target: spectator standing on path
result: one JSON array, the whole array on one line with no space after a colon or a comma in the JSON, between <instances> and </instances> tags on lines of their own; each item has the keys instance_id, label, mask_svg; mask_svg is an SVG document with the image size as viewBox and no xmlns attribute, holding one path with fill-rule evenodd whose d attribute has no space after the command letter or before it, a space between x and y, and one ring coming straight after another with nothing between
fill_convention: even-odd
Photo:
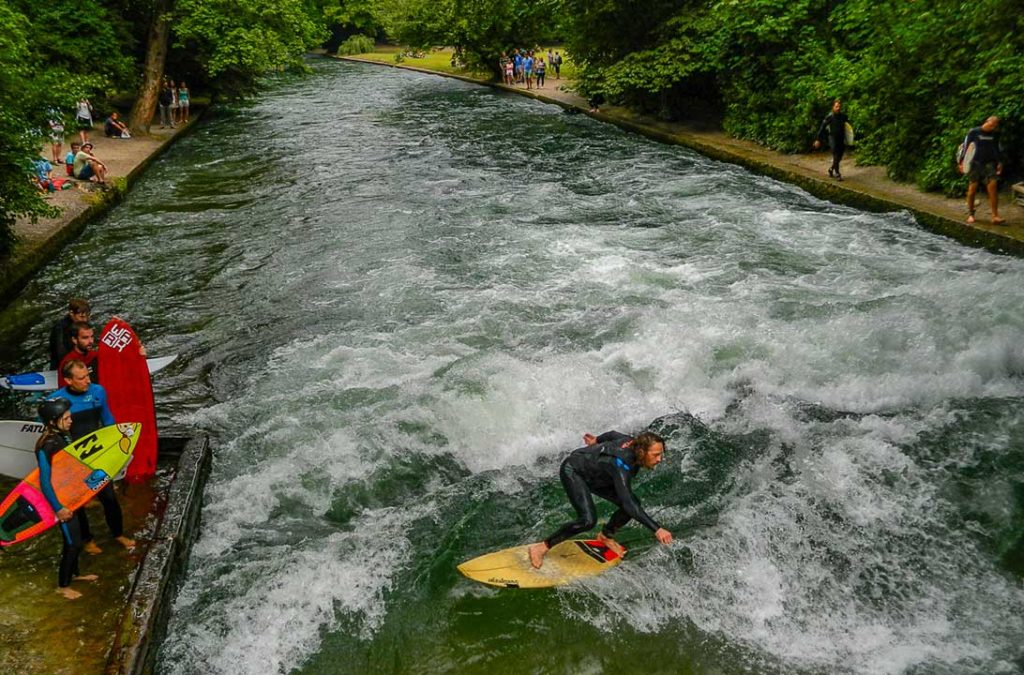
<instances>
[{"instance_id":1,"label":"spectator standing on path","mask_svg":"<svg viewBox=\"0 0 1024 675\"><path fill-rule=\"evenodd\" d=\"M88 99L83 98L77 102L76 115L76 119L79 129L79 137L82 144L88 142L88 132L92 129L93 123L93 109Z\"/></svg>"},{"instance_id":2,"label":"spectator standing on path","mask_svg":"<svg viewBox=\"0 0 1024 675\"><path fill-rule=\"evenodd\" d=\"M528 90L532 89L532 81L534 64L533 53L529 51L523 63L523 70L526 87Z\"/></svg>"},{"instance_id":3,"label":"spectator standing on path","mask_svg":"<svg viewBox=\"0 0 1024 675\"><path fill-rule=\"evenodd\" d=\"M828 170L828 175L839 181L843 180L840 170L840 162L845 152L846 146L846 126L848 119L846 114L842 112L842 101L837 98L833 102L831 111L823 120L819 128L818 134L813 146L815 150L822 146L823 141L827 138L832 154L832 164Z\"/></svg>"},{"instance_id":4,"label":"spectator standing on path","mask_svg":"<svg viewBox=\"0 0 1024 675\"><path fill-rule=\"evenodd\" d=\"M173 80L170 80L168 84L171 91L172 98L171 107L171 115L172 127L176 126L180 121L179 100L178 92Z\"/></svg>"},{"instance_id":5,"label":"spectator standing on path","mask_svg":"<svg viewBox=\"0 0 1024 675\"><path fill-rule=\"evenodd\" d=\"M996 116L989 116L980 127L972 128L966 136L958 158L959 173L964 174L964 157L969 146L974 143L975 153L969 169L966 173L969 181L967 196L968 216L966 222L972 225L975 221L975 199L979 183L984 182L988 193L993 225L1005 224L1005 220L998 215L998 178L1003 172L998 130L1000 119Z\"/></svg>"},{"instance_id":6,"label":"spectator standing on path","mask_svg":"<svg viewBox=\"0 0 1024 675\"><path fill-rule=\"evenodd\" d=\"M65 129L59 112L51 109L51 116L48 122L50 130L52 164L56 165L61 162L62 153L62 146L64 138Z\"/></svg>"},{"instance_id":7,"label":"spectator standing on path","mask_svg":"<svg viewBox=\"0 0 1024 675\"><path fill-rule=\"evenodd\" d=\"M539 58L535 67L536 73L536 78L537 88L543 88L545 79L545 74L546 68L545 63L543 58Z\"/></svg>"},{"instance_id":8,"label":"spectator standing on path","mask_svg":"<svg viewBox=\"0 0 1024 675\"><path fill-rule=\"evenodd\" d=\"M523 58L518 49L513 50L513 56L514 76L515 82L520 82L522 78L523 68Z\"/></svg>"},{"instance_id":9,"label":"spectator standing on path","mask_svg":"<svg viewBox=\"0 0 1024 675\"><path fill-rule=\"evenodd\" d=\"M190 94L187 86L185 82L181 81L178 88L179 114L179 121L182 123L188 123L190 116Z\"/></svg>"},{"instance_id":10,"label":"spectator standing on path","mask_svg":"<svg viewBox=\"0 0 1024 675\"><path fill-rule=\"evenodd\" d=\"M555 52L553 59L552 58L551 63L554 69L556 79L560 79L560 68L563 61L562 57L559 52Z\"/></svg>"},{"instance_id":11,"label":"spectator standing on path","mask_svg":"<svg viewBox=\"0 0 1024 675\"><path fill-rule=\"evenodd\" d=\"M165 81L158 95L158 104L160 119L160 129L169 126L173 127L171 116L171 105L173 101L173 95L169 83Z\"/></svg>"}]
</instances>

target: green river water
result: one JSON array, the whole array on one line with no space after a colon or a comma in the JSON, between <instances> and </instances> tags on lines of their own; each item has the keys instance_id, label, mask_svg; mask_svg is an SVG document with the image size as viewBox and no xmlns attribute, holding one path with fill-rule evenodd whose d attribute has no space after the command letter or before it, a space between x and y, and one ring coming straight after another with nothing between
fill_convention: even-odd
<instances>
[{"instance_id":1,"label":"green river water","mask_svg":"<svg viewBox=\"0 0 1024 675\"><path fill-rule=\"evenodd\" d=\"M179 361L154 380L164 429L209 432L216 450L200 530L159 658L160 673L780 673L987 674L1024 672L1024 261L970 249L920 230L907 214L870 214L824 202L790 186L536 102L423 74L320 60L309 78L278 83L251 106L218 110L154 164L122 203L45 268L2 316L0 364L7 372L41 365L49 326L72 293L92 298L98 317L117 312L133 323L152 355L181 353ZM652 423L668 437L667 461L634 485L645 505L678 539L664 548L636 525L621 534L632 550L625 564L602 577L553 591L498 591L467 582L454 565L483 552L540 539L571 514L557 479L557 464L585 432L638 431Z\"/></svg>"}]
</instances>

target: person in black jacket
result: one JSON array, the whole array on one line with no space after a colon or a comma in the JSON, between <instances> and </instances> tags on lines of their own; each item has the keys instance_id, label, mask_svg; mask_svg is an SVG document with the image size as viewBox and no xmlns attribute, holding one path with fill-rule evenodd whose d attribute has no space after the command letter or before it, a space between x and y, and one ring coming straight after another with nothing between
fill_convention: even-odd
<instances>
[{"instance_id":1,"label":"person in black jacket","mask_svg":"<svg viewBox=\"0 0 1024 675\"><path fill-rule=\"evenodd\" d=\"M631 489L631 482L642 468L653 469L664 458L665 444L661 437L651 432L644 432L634 438L616 431L610 431L596 437L589 434L584 435L585 446L574 451L561 463L560 478L567 495L577 514L577 519L563 525L545 540L531 545L528 550L532 567L539 569L547 552L557 544L594 527L597 521L595 506L591 494L595 494L615 504L619 507L603 528L598 539L620 554L622 549L613 538L618 529L634 519L654 532L656 539L664 545L672 542L672 534L656 523L644 510Z\"/></svg>"},{"instance_id":2,"label":"person in black jacket","mask_svg":"<svg viewBox=\"0 0 1024 675\"><path fill-rule=\"evenodd\" d=\"M57 321L51 329L49 340L49 352L50 356L49 369L56 370L64 357L74 346L71 339L72 325L77 322L88 322L91 311L89 302L82 298L70 298L67 314Z\"/></svg>"},{"instance_id":3,"label":"person in black jacket","mask_svg":"<svg viewBox=\"0 0 1024 675\"><path fill-rule=\"evenodd\" d=\"M832 154L832 164L828 170L828 175L839 181L843 181L839 165L846 148L846 124L848 120L846 114L842 112L842 103L840 99L835 99L832 105L832 110L823 120L819 128L818 135L813 145L814 149L819 149L827 138Z\"/></svg>"}]
</instances>

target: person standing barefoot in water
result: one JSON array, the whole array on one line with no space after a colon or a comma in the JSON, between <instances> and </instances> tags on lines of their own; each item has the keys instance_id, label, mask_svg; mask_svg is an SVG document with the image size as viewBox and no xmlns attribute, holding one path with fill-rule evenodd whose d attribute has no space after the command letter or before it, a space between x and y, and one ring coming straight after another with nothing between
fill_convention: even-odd
<instances>
[{"instance_id":1,"label":"person standing barefoot in water","mask_svg":"<svg viewBox=\"0 0 1024 675\"><path fill-rule=\"evenodd\" d=\"M72 423L69 400L61 398L43 401L39 406L37 412L45 428L35 447L36 456L39 467L39 481L42 492L58 518L63 544L58 573L58 593L70 600L78 599L83 594L69 587L72 581L97 581L97 575L79 575L78 562L83 545L79 522L74 513L63 506L57 497L51 483L51 466L53 455L72 442L69 435Z\"/></svg>"},{"instance_id":2,"label":"person standing barefoot in water","mask_svg":"<svg viewBox=\"0 0 1024 675\"><path fill-rule=\"evenodd\" d=\"M636 520L651 530L659 542L666 545L672 542L672 534L656 523L643 509L631 488L631 481L642 468L654 469L662 460L665 452L665 440L653 432L644 432L634 438L616 431L610 431L596 437L590 434L584 434L585 447L573 451L560 465L560 478L567 495L577 514L577 520L564 524L544 541L530 545L528 549L531 565L538 570L542 566L544 557L552 547L594 527L598 523L592 493L619 506L598 536L599 540L620 555L625 551L613 538L616 532L631 520Z\"/></svg>"}]
</instances>

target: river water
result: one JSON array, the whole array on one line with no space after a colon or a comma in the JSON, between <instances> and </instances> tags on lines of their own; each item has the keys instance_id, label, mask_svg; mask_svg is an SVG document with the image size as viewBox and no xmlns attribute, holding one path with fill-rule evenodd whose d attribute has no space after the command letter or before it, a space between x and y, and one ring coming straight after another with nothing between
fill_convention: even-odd
<instances>
[{"instance_id":1,"label":"river water","mask_svg":"<svg viewBox=\"0 0 1024 675\"><path fill-rule=\"evenodd\" d=\"M153 165L124 202L38 275L19 300L3 312L1 365L11 370L39 366L49 324L73 292L92 298L100 315L116 311L134 323L153 354L183 354L154 384L165 428L195 427L210 433L216 449L202 523L158 663L162 673L1016 673L1024 671L1024 313L1024 261L970 249L920 230L907 214L876 215L830 204L778 182L539 103L438 77L347 63L316 60L312 78L279 83L252 106L220 110ZM495 591L461 579L454 565L485 551L540 539L571 514L557 480L557 464L585 431L639 430L652 423L668 437L668 459L635 487L647 507L679 540L667 548L633 525L620 538L633 549L625 565L601 577L551 592Z\"/></svg>"}]
</instances>

